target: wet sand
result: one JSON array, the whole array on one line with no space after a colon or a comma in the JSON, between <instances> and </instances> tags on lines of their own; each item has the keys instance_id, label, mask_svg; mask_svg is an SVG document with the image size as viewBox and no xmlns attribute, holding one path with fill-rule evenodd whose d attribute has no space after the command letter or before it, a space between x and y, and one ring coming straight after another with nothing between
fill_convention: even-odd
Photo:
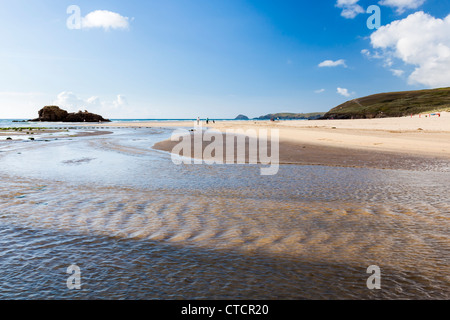
<instances>
[{"instance_id":1,"label":"wet sand","mask_svg":"<svg viewBox=\"0 0 450 320\"><path fill-rule=\"evenodd\" d=\"M340 147L326 146L318 144L295 142L284 140L279 144L279 165L316 165L346 167L361 167L383 169L431 170L450 170L450 158L443 155L438 155L409 154L398 152L372 150ZM167 140L155 144L152 148L170 153L179 142ZM195 158L194 136L191 134L191 151L187 154L180 154L180 156ZM223 134L224 147L223 156L223 163L228 163L226 157L226 134ZM246 144L246 156L245 161L249 164L249 142L247 139ZM211 142L203 142L202 148L203 152ZM268 155L271 155L271 146L268 142ZM237 154L237 147L235 144L234 149L234 154ZM234 164L238 160L235 155ZM210 160L206 156L203 160ZM256 163L260 163L259 157Z\"/></svg>"},{"instance_id":2,"label":"wet sand","mask_svg":"<svg viewBox=\"0 0 450 320\"><path fill-rule=\"evenodd\" d=\"M426 164L447 164L450 159L450 113L444 111L441 116L430 117L420 116L397 118L345 120L284 121L218 121L214 124L210 123L208 127L222 132L239 129L247 130L278 129L280 134L280 164L315 164L333 166L364 166L376 168L399 168L408 169ZM153 127L194 128L194 121L175 121L159 122L145 122L123 123L118 124L112 123L106 126L143 127ZM156 149L170 152L175 144L169 141L164 141L155 145Z\"/></svg>"},{"instance_id":3,"label":"wet sand","mask_svg":"<svg viewBox=\"0 0 450 320\"><path fill-rule=\"evenodd\" d=\"M0 132L0 136L11 136L9 135L25 136L35 134L50 134L64 132L67 130L49 129L36 129L30 130L27 128L16 128L15 130L10 128L6 128L9 130L1 129Z\"/></svg>"},{"instance_id":4,"label":"wet sand","mask_svg":"<svg viewBox=\"0 0 450 320\"><path fill-rule=\"evenodd\" d=\"M74 132L64 129L51 128L47 129L37 129L29 130L25 129L21 131L17 130L0 130L0 141L4 141L5 139L9 137L13 140L24 140L32 138L41 139L46 139L58 137L59 138L64 138L71 137L69 138L83 137L98 136L103 135L112 134L112 131L88 130L78 130Z\"/></svg>"},{"instance_id":5,"label":"wet sand","mask_svg":"<svg viewBox=\"0 0 450 320\"><path fill-rule=\"evenodd\" d=\"M153 145L170 137L172 129L111 129L114 134L94 137L0 144L2 166L0 173L0 257L6 267L0 269L0 298L57 299L371 299L449 299L450 279L448 275L450 205L450 172L421 171L289 165L281 166L277 175L261 177L258 165L174 165L168 153L152 149ZM82 269L82 291L66 290L67 265L76 264ZM366 288L367 267L374 264L382 268L382 290L371 291Z\"/></svg>"}]
</instances>

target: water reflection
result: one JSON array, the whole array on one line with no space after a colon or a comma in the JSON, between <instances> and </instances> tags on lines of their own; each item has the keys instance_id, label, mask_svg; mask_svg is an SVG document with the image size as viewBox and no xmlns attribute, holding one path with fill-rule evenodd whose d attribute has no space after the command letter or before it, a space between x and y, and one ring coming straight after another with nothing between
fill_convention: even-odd
<instances>
[{"instance_id":1,"label":"water reflection","mask_svg":"<svg viewBox=\"0 0 450 320\"><path fill-rule=\"evenodd\" d=\"M385 170L307 166L282 166L277 177L260 177L258 166L174 166L166 154L152 150L151 145L171 132L161 129L116 131L114 135L35 144L18 144L3 146L0 193L0 258L2 262L0 274L0 298L165 299L208 299L399 298L449 298L450 209L449 172ZM73 262L83 269L83 290L69 293L66 287L66 269ZM366 288L366 268L373 264L380 265L383 273L383 290L374 293Z\"/></svg>"}]
</instances>

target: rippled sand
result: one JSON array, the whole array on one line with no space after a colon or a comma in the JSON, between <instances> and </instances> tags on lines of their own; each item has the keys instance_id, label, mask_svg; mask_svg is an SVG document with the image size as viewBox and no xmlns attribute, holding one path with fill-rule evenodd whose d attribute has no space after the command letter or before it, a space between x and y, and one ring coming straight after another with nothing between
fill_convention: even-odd
<instances>
[{"instance_id":1,"label":"rippled sand","mask_svg":"<svg viewBox=\"0 0 450 320\"><path fill-rule=\"evenodd\" d=\"M450 193L447 188L450 182L450 173L446 171L417 171L284 165L275 177L260 177L258 166L244 165L209 166L205 165L175 166L168 155L151 149L153 143L166 137L171 131L149 129L135 130L116 130L113 135L43 143L24 143L0 147L2 164L0 194L0 282L5 283L0 292L0 298L85 298L144 299L148 298L259 299L437 298L450 299ZM83 290L75 292L66 290L66 269L73 262L82 268ZM366 286L366 268L376 264L382 269L382 291L369 291Z\"/></svg>"}]
</instances>

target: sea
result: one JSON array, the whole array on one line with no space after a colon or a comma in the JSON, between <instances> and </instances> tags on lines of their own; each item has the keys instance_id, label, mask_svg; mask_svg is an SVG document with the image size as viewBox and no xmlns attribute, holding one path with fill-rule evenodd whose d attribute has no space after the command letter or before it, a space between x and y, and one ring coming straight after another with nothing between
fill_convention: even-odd
<instances>
[{"instance_id":1,"label":"sea","mask_svg":"<svg viewBox=\"0 0 450 320\"><path fill-rule=\"evenodd\" d=\"M25 119L0 119L0 128L19 127L66 127L69 125L76 126L76 123L52 122L53 123L37 122L29 122ZM167 122L186 121L190 121L194 122L197 119L111 119L111 123L116 124L124 123L143 122L149 121L154 122L160 122L162 123ZM220 119L210 119L217 121L249 121L247 120L221 119ZM251 121L263 121L261 120L257 120L255 119Z\"/></svg>"},{"instance_id":2,"label":"sea","mask_svg":"<svg viewBox=\"0 0 450 320\"><path fill-rule=\"evenodd\" d=\"M155 143L169 138L174 130L162 126L157 128L71 128L63 135L53 133L30 140L0 141L0 299L162 299L243 299L247 300L360 299L450 299L450 172L446 170L399 170L293 165L282 165L276 176L261 176L259 165L175 165L168 153L152 149ZM20 123L0 119L0 127L22 126L66 128L68 124ZM80 268L80 289L69 289L70 265ZM374 265L380 270L379 289L370 286ZM76 133L108 130L108 134L76 137Z\"/></svg>"}]
</instances>

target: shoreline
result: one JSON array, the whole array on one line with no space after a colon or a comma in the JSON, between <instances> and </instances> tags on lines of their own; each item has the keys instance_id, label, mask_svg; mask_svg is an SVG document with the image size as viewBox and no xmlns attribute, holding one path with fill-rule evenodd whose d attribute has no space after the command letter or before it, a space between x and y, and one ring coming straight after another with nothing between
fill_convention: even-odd
<instances>
[{"instance_id":1,"label":"shoreline","mask_svg":"<svg viewBox=\"0 0 450 320\"><path fill-rule=\"evenodd\" d=\"M210 124L203 128L216 130L225 134L229 130L254 130L275 129L279 130L280 140L280 164L315 165L350 167L363 167L387 169L401 169L439 167L448 168L450 161L450 112L442 112L440 117L427 118L419 116L396 118L342 120L294 120L274 121L218 121L214 124ZM106 132L109 128L186 128L193 128L196 123L188 120L184 121L155 121L108 123L87 123L77 124L78 130L98 129ZM152 148L156 150L170 152L177 143L169 141L159 141ZM84 133L89 136L94 133Z\"/></svg>"},{"instance_id":2,"label":"shoreline","mask_svg":"<svg viewBox=\"0 0 450 320\"><path fill-rule=\"evenodd\" d=\"M111 131L101 130L78 130L81 132L76 132L69 135L70 131L65 129L60 129L56 128L34 128L31 130L0 130L0 142L17 141L21 141L34 138L39 139L62 139L67 138L86 137L97 136L111 134L113 133ZM6 138L10 138L10 140L6 140ZM68 135L61 135L65 133Z\"/></svg>"},{"instance_id":3,"label":"shoreline","mask_svg":"<svg viewBox=\"0 0 450 320\"><path fill-rule=\"evenodd\" d=\"M381 151L324 146L312 144L290 142L292 141L281 140L279 146L279 165L327 166L332 167L364 168L402 170L433 170L444 171L443 168L450 168L450 159L445 157L438 157ZM166 140L156 143L153 147L153 149L170 153L179 142L174 142L170 140ZM194 139L192 134L191 139L191 149L190 154L184 156L195 160L194 143ZM249 163L248 151L249 145L248 140L245 145L246 151L245 164ZM204 142L202 146L203 153L210 142ZM225 157L226 144L225 143L223 163L229 163ZM268 148L268 154L271 154L270 142ZM223 141L226 142L226 134L223 134ZM234 146L235 155L238 147ZM210 160L207 156L203 161ZM233 163L238 163L235 158ZM260 164L259 158L256 163Z\"/></svg>"},{"instance_id":4,"label":"shoreline","mask_svg":"<svg viewBox=\"0 0 450 320\"><path fill-rule=\"evenodd\" d=\"M308 121L294 120L272 122L268 121L218 121L214 124L209 125L204 128L217 130L225 134L228 129L234 130L241 129L245 130L278 129L280 134L280 164L317 165L352 167L365 167L387 169L402 169L440 167L448 168L450 161L450 113L442 112L441 117L427 118L417 116L413 117L373 119L341 120L312 120ZM120 126L131 127L156 127L191 128L195 125L193 121L161 122L145 122L123 123ZM155 144L154 149L170 152L177 143L169 141L162 141Z\"/></svg>"}]
</instances>

